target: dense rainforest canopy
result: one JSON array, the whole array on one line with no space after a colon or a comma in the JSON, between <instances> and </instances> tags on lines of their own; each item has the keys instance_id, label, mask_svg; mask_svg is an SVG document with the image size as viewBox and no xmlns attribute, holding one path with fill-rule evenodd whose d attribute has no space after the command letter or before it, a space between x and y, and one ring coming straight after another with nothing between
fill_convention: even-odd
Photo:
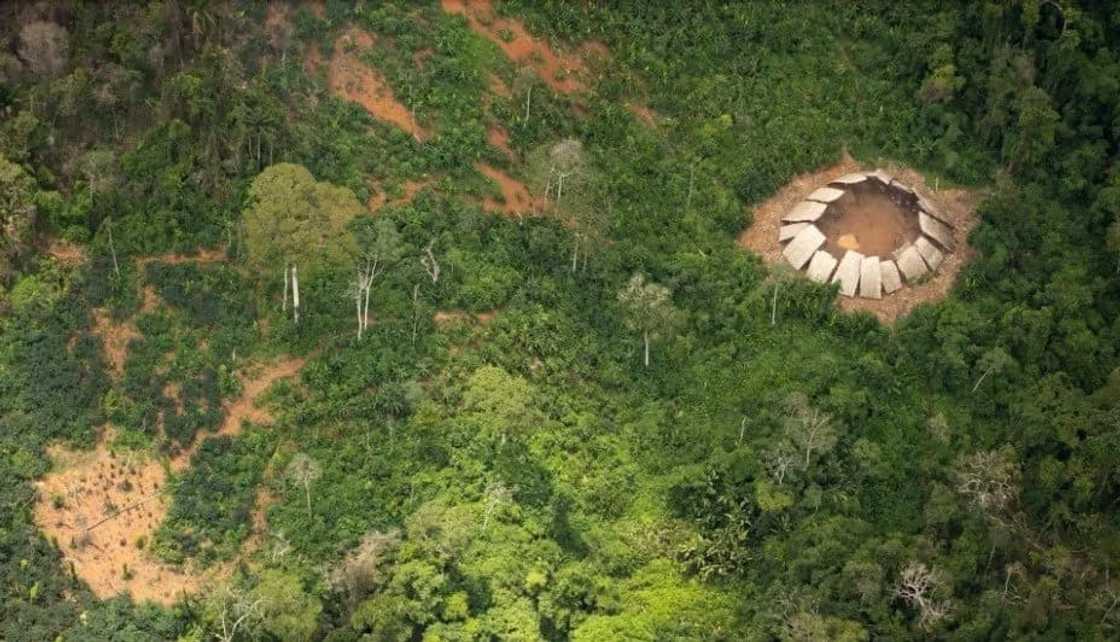
<instances>
[{"instance_id":1,"label":"dense rainforest canopy","mask_svg":"<svg viewBox=\"0 0 1120 642\"><path fill-rule=\"evenodd\" d=\"M1120 638L1120 240L1120 4L1079 0L864 2L422 1L235 2L49 0L0 4L0 641L266 641L1105 640ZM837 289L783 273L735 242L758 204L796 176L850 157L868 167L896 163L976 194L969 258L950 292L891 323L837 308Z\"/></svg>"}]
</instances>

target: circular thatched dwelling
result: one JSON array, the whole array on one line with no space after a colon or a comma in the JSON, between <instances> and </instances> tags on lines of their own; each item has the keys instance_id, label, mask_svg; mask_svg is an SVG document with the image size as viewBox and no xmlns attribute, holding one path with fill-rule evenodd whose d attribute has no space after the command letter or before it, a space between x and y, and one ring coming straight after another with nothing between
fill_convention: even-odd
<instances>
[{"instance_id":1,"label":"circular thatched dwelling","mask_svg":"<svg viewBox=\"0 0 1120 642\"><path fill-rule=\"evenodd\" d=\"M783 244L782 255L795 269L803 270L814 281L838 283L843 296L878 299L924 280L937 271L954 247L952 223L927 199L880 168L874 171L849 173L829 181L789 208L781 218L777 241Z\"/></svg>"}]
</instances>

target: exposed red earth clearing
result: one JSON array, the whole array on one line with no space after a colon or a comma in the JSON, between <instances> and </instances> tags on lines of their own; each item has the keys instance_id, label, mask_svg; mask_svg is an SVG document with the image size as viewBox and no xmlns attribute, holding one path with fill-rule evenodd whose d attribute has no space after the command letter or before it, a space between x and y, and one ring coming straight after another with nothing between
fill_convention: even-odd
<instances>
[{"instance_id":1,"label":"exposed red earth clearing","mask_svg":"<svg viewBox=\"0 0 1120 642\"><path fill-rule=\"evenodd\" d=\"M481 173L498 184L502 194L502 200L499 201L489 197L484 198L482 206L485 211L519 216L535 212L543 205L540 200L532 197L524 184L498 169L481 162L475 164L475 168Z\"/></svg>"},{"instance_id":2,"label":"exposed red earth clearing","mask_svg":"<svg viewBox=\"0 0 1120 642\"><path fill-rule=\"evenodd\" d=\"M505 129L498 125L491 125L487 132L487 141L493 147L504 153L510 160L514 160L515 155L509 144L509 134Z\"/></svg>"},{"instance_id":3,"label":"exposed red earth clearing","mask_svg":"<svg viewBox=\"0 0 1120 642\"><path fill-rule=\"evenodd\" d=\"M165 564L147 550L158 527L167 514L170 498L164 491L168 474L164 464L147 454L135 452L114 453L110 448L111 431L106 429L94 451L73 451L58 447L48 449L55 468L37 483L38 493L34 510L35 520L43 532L59 545L64 561L102 600L127 591L136 600L171 605L183 595L203 590L231 571L234 561L199 572ZM216 434L236 435L245 419L263 423L272 419L267 410L255 407L255 401L278 379L295 375L305 362L301 359L287 359L265 367L253 377L243 377L243 396L228 405L226 419ZM170 470L184 470L206 434L170 461ZM255 538L246 543L246 551L252 551ZM254 518L254 532L259 528Z\"/></svg>"},{"instance_id":4,"label":"exposed red earth clearing","mask_svg":"<svg viewBox=\"0 0 1120 642\"><path fill-rule=\"evenodd\" d=\"M336 40L328 74L328 85L332 92L344 99L360 104L375 118L391 124L421 140L426 139L430 134L416 122L411 111L396 99L392 91L381 74L364 63L359 58L360 53L372 47L374 39L372 35L355 28L347 31Z\"/></svg>"},{"instance_id":5,"label":"exposed red earth clearing","mask_svg":"<svg viewBox=\"0 0 1120 642\"><path fill-rule=\"evenodd\" d=\"M586 90L585 85L576 77L587 70L580 56L556 53L546 42L531 35L518 20L497 17L489 0L441 0L441 6L446 12L465 16L471 28L496 44L513 62L530 67L550 88L559 93L570 94Z\"/></svg>"}]
</instances>

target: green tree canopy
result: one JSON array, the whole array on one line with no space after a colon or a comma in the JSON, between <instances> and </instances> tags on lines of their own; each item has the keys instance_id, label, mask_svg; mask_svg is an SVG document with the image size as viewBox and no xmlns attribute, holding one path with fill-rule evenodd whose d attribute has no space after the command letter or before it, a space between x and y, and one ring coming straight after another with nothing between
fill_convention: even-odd
<instances>
[{"instance_id":1,"label":"green tree canopy","mask_svg":"<svg viewBox=\"0 0 1120 642\"><path fill-rule=\"evenodd\" d=\"M356 242L346 230L346 224L364 210L350 189L316 181L304 166L288 163L280 163L267 168L255 178L249 190L249 205L244 218L248 259L257 269L263 270L290 263L311 271L324 264L344 261L356 255Z\"/></svg>"}]
</instances>

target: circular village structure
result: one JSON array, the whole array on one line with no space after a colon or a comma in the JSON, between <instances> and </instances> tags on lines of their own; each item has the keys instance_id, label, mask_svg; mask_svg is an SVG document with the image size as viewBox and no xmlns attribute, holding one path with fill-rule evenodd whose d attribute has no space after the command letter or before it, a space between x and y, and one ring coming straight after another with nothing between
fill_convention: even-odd
<instances>
[{"instance_id":1,"label":"circular village structure","mask_svg":"<svg viewBox=\"0 0 1120 642\"><path fill-rule=\"evenodd\" d=\"M796 270L805 270L808 278L821 283L838 283L843 296L879 299L904 287L919 282L938 269L953 244L951 225L927 199L878 168L874 171L847 174L818 188L783 215L778 241L785 244L782 255Z\"/></svg>"}]
</instances>

